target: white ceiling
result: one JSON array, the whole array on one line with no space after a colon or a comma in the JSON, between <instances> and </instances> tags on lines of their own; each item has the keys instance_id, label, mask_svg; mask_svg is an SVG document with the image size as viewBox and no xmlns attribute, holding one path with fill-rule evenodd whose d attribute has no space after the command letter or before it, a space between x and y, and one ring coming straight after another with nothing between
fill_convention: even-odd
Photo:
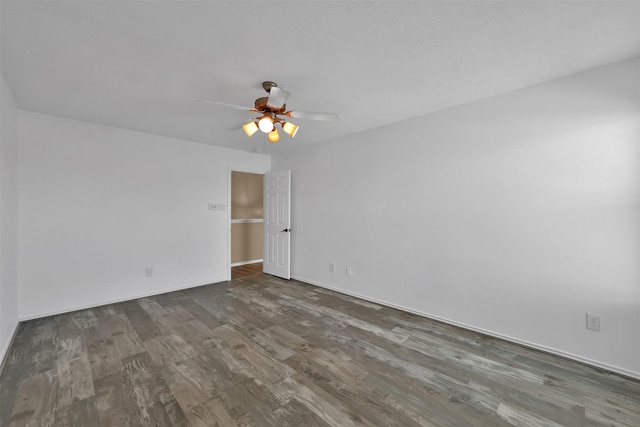
<instances>
[{"instance_id":1,"label":"white ceiling","mask_svg":"<svg viewBox=\"0 0 640 427\"><path fill-rule=\"evenodd\" d=\"M1 1L1 54L3 74L21 109L249 151L259 148L267 154L328 140L640 55L640 1L432 1L414 2L224 1ZM260 132L249 140L239 128L252 114L195 101L201 98L251 106L255 98L266 95L260 86L263 80L273 80L293 93L287 103L290 110L337 112L341 117L340 122L297 121L301 129L293 141L283 134L280 143L269 144Z\"/></svg>"}]
</instances>

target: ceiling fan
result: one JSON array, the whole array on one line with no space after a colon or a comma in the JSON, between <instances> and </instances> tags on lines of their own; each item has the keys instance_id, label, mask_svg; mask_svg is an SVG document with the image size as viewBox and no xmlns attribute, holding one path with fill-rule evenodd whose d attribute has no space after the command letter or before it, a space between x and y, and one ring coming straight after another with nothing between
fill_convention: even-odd
<instances>
[{"instance_id":1,"label":"ceiling fan","mask_svg":"<svg viewBox=\"0 0 640 427\"><path fill-rule=\"evenodd\" d=\"M286 120L289 118L317 120L324 121L334 121L339 119L338 115L334 113L287 111L285 102L290 97L291 93L279 87L275 82L269 81L264 81L262 86L269 96L256 99L253 107L248 107L206 100L200 100L204 102L261 114L241 126L249 138L259 130L267 134L267 139L274 143L279 141L280 137L276 127L277 123L281 126L283 131L293 138L300 127Z\"/></svg>"}]
</instances>

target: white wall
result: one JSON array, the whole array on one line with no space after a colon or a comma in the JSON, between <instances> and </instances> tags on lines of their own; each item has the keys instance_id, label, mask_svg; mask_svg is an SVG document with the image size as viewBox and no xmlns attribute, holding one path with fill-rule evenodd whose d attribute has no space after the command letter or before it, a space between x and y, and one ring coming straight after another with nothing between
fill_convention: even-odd
<instances>
[{"instance_id":1,"label":"white wall","mask_svg":"<svg viewBox=\"0 0 640 427\"><path fill-rule=\"evenodd\" d=\"M18 238L17 232L18 218L18 145L17 122L18 111L11 92L0 73L0 364L9 345L17 324L18 318Z\"/></svg>"},{"instance_id":2,"label":"white wall","mask_svg":"<svg viewBox=\"0 0 640 427\"><path fill-rule=\"evenodd\" d=\"M29 318L189 287L227 280L229 264L227 219L229 211L209 211L208 203L228 203L228 184L229 168L262 173L270 169L270 157L39 114L21 111L19 115L20 149L20 241L19 249L20 295L20 318ZM153 267L153 277L145 277L145 267Z\"/></svg>"},{"instance_id":3,"label":"white wall","mask_svg":"<svg viewBox=\"0 0 640 427\"><path fill-rule=\"evenodd\" d=\"M638 84L640 60L622 63L428 115L273 158L273 170L292 169L292 274L297 278L442 319L640 377L640 92ZM588 331L585 327L585 312L601 315L601 332ZM328 271L331 262L338 264L336 274ZM345 275L346 266L353 266L353 277Z\"/></svg>"}]
</instances>

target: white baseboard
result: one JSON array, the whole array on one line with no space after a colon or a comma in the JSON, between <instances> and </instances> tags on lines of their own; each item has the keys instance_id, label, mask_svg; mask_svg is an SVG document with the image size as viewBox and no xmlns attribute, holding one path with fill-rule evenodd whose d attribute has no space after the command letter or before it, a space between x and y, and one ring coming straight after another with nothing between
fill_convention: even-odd
<instances>
[{"instance_id":1,"label":"white baseboard","mask_svg":"<svg viewBox=\"0 0 640 427\"><path fill-rule=\"evenodd\" d=\"M2 343L2 347L0 349L0 373L1 375L4 368L6 362L7 352L14 340L16 335L19 324L17 320L13 325L12 332L8 338L5 343Z\"/></svg>"},{"instance_id":2,"label":"white baseboard","mask_svg":"<svg viewBox=\"0 0 640 427\"><path fill-rule=\"evenodd\" d=\"M262 262L263 262L263 259L253 259L255 260L244 261L233 263L232 262L231 267L233 267L251 264Z\"/></svg>"},{"instance_id":3,"label":"white baseboard","mask_svg":"<svg viewBox=\"0 0 640 427\"><path fill-rule=\"evenodd\" d=\"M497 338L530 348L579 362L591 366L618 374L635 379L640 380L640 373L623 368L611 365L595 360L561 350L516 338L449 319L412 309L388 302L351 292L329 286L300 277L292 277L293 279L316 286L350 296L417 315L426 318L438 321L472 331L481 333L485 335Z\"/></svg>"},{"instance_id":4,"label":"white baseboard","mask_svg":"<svg viewBox=\"0 0 640 427\"><path fill-rule=\"evenodd\" d=\"M81 306L67 308L60 310L34 315L30 316L20 317L19 320L20 322L68 313L81 310L90 309L106 305L115 304L122 302L159 295L202 286L229 281L225 278L217 280L206 283L174 288L148 293L129 296L123 298L105 301L93 304Z\"/></svg>"}]
</instances>

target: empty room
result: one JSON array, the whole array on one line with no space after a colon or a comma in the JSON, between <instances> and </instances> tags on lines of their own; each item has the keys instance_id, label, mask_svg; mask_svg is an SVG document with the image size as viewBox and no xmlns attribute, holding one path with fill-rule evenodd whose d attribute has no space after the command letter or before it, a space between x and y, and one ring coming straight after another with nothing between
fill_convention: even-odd
<instances>
[{"instance_id":1,"label":"empty room","mask_svg":"<svg viewBox=\"0 0 640 427\"><path fill-rule=\"evenodd\" d=\"M0 426L431 426L640 426L640 0L564 1L1 1L0 19Z\"/></svg>"}]
</instances>

